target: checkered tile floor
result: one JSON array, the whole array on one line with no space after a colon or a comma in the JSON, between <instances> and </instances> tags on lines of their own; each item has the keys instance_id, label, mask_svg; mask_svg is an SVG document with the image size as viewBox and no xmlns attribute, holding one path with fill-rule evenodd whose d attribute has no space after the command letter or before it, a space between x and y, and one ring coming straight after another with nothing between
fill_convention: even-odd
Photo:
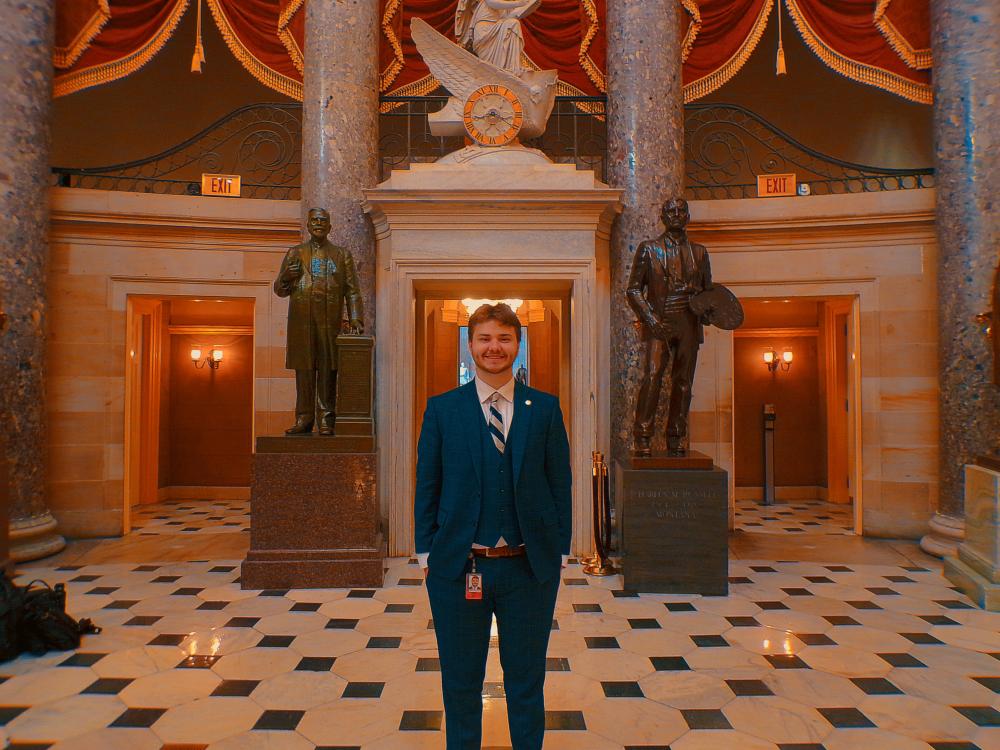
<instances>
[{"instance_id":1,"label":"checkered tile floor","mask_svg":"<svg viewBox=\"0 0 1000 750\"><path fill-rule=\"evenodd\" d=\"M136 506L132 510L132 532L142 535L165 534L191 534L199 532L220 533L249 532L250 516L249 500L203 500L172 500L157 504Z\"/></svg>"},{"instance_id":2,"label":"checkered tile floor","mask_svg":"<svg viewBox=\"0 0 1000 750\"><path fill-rule=\"evenodd\" d=\"M766 507L759 500L737 499L735 510L735 522L736 528L746 532L777 534L801 534L854 535L853 506L834 504L816 500L807 500L783 502Z\"/></svg>"},{"instance_id":3,"label":"checkered tile floor","mask_svg":"<svg viewBox=\"0 0 1000 750\"><path fill-rule=\"evenodd\" d=\"M917 567L733 561L730 597L639 595L623 592L621 578L588 579L574 562L563 574L549 652L546 750L621 750L625 748L760 750L1000 749L1000 616L976 609L934 570ZM162 749L351 748L403 750L444 747L438 662L424 583L414 560L392 559L381 590L242 591L238 585L238 562L129 563L33 568L19 578L67 582L70 611L104 626L104 633L86 637L79 651L24 658L0 665L0 730L18 747ZM484 746L509 747L499 656L492 648L484 693Z\"/></svg>"}]
</instances>

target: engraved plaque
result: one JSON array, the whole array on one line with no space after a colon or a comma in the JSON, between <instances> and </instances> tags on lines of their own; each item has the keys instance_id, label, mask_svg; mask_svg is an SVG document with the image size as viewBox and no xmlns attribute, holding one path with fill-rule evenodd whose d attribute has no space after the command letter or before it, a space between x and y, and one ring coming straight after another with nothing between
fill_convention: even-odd
<instances>
[{"instance_id":1,"label":"engraved plaque","mask_svg":"<svg viewBox=\"0 0 1000 750\"><path fill-rule=\"evenodd\" d=\"M627 590L655 593L683 593L725 596L728 592L728 478L724 470L668 469L634 470L619 463L616 474L616 499L621 511L624 585Z\"/></svg>"}]
</instances>

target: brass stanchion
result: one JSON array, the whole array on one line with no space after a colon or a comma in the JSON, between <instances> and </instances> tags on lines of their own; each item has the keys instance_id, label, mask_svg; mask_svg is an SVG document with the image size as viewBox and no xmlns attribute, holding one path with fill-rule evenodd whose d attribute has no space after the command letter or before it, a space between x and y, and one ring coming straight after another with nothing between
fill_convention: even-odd
<instances>
[{"instance_id":1,"label":"brass stanchion","mask_svg":"<svg viewBox=\"0 0 1000 750\"><path fill-rule=\"evenodd\" d=\"M594 534L596 553L595 557L587 561L583 568L585 574L597 576L605 576L614 575L620 572L610 561L611 531L611 516L609 500L609 476L603 453L594 450L593 455L592 486L594 522Z\"/></svg>"}]
</instances>

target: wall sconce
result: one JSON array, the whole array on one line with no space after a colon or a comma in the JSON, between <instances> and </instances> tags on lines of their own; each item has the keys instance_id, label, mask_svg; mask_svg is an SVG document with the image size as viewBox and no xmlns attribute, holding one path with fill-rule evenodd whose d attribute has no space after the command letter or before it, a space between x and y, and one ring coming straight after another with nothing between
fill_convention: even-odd
<instances>
[{"instance_id":1,"label":"wall sconce","mask_svg":"<svg viewBox=\"0 0 1000 750\"><path fill-rule=\"evenodd\" d=\"M199 369L203 368L206 364L212 369L218 369L223 359L223 350L220 348L213 348L207 357L202 362L202 350L198 348L192 348L190 351L190 357L195 367Z\"/></svg>"},{"instance_id":2,"label":"wall sconce","mask_svg":"<svg viewBox=\"0 0 1000 750\"><path fill-rule=\"evenodd\" d=\"M769 372L776 372L779 368L783 371L789 371L794 358L793 352L791 348L784 348L780 356L772 347L764 350L762 358Z\"/></svg>"}]
</instances>

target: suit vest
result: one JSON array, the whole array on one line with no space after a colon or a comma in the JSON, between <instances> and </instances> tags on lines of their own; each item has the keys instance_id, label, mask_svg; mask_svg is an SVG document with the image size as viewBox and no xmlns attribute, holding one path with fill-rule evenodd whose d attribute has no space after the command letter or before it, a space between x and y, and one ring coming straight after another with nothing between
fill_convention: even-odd
<instances>
[{"instance_id":1,"label":"suit vest","mask_svg":"<svg viewBox=\"0 0 1000 750\"><path fill-rule=\"evenodd\" d=\"M480 433L481 437L482 465L481 507L474 542L487 547L494 547L501 536L509 546L518 546L524 543L517 519L515 506L512 452L509 445L503 454L499 453L484 422Z\"/></svg>"}]
</instances>

